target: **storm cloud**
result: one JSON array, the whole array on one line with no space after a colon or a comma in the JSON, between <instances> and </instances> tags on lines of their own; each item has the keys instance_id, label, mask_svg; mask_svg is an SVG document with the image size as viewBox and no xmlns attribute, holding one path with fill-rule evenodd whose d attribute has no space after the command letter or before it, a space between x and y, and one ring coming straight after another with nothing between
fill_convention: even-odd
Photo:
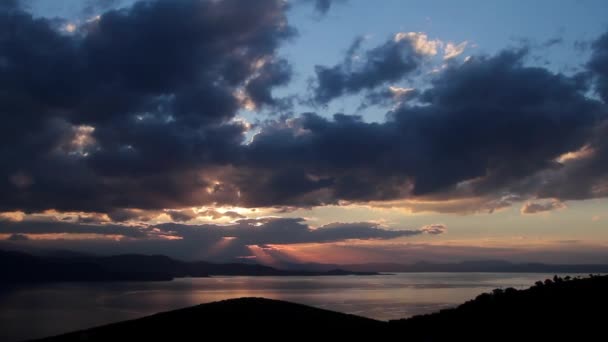
<instances>
[{"instance_id":1,"label":"storm cloud","mask_svg":"<svg viewBox=\"0 0 608 342\"><path fill-rule=\"evenodd\" d=\"M289 80L290 65L274 56L280 44L294 35L294 30L286 24L285 3L279 0L243 1L156 0L138 2L131 7L109 11L69 32L57 27L55 21L38 18L19 10L0 10L0 112L3 116L3 124L0 128L0 158L11 161L0 166L0 210L21 209L32 212L51 207L62 210L108 211L135 203L137 208L158 209L212 201L207 192L194 190L214 186L203 169L231 163L237 156L247 128L245 124L232 120L241 106L242 97L249 98L257 104L269 105L274 102L270 89Z\"/></svg>"},{"instance_id":2,"label":"storm cloud","mask_svg":"<svg viewBox=\"0 0 608 342\"><path fill-rule=\"evenodd\" d=\"M395 82L404 82L417 74L427 57L436 54L437 45L421 33L399 33L372 49L362 51L363 38L355 40L341 62L333 66L317 66L313 86L313 100L321 105L346 95L360 94L373 102L400 93L400 104L388 112L383 122L371 122L358 115L313 113L265 117L253 126L239 118L240 109L281 109L287 102L273 91L291 83L293 67L278 51L297 34L287 21L285 1L276 0L244 1L156 0L137 2L132 6L108 11L67 31L67 21L37 18L16 7L16 1L3 2L0 15L0 159L0 211L40 212L46 210L104 213L114 222L150 221L150 213L166 212L175 222L186 222L195 218L189 207L309 207L332 204L424 199L436 200L482 198L474 204L490 211L510 204L509 198L573 200L608 196L608 153L606 105L608 98L608 34L591 44L591 58L581 74L567 75L527 64L526 49L508 49L490 56L473 56L462 63L453 59L421 89L390 87ZM284 223L310 241L330 240L330 228L305 232L298 222ZM382 231L341 226L345 232L387 235ZM208 212L209 217L240 219L238 212Z\"/></svg>"},{"instance_id":3,"label":"storm cloud","mask_svg":"<svg viewBox=\"0 0 608 342\"><path fill-rule=\"evenodd\" d=\"M500 198L506 193L521 196L534 195L544 180L538 179L532 184L522 184L522 180L537 176L542 172L564 168L558 160L563 154L580 149L586 144L601 145L605 139L596 132L606 119L605 104L587 97L588 81L580 75L567 76L524 64L526 50L507 50L494 56L473 58L461 65L450 67L433 81L432 86L417 97L420 104L404 105L388 113L386 123L369 123L357 116L337 114L330 120L313 113L305 114L296 119L266 127L248 147L252 165L257 163L260 181L252 185L258 194L261 188L278 189L264 193L263 204L320 205L341 201L375 201L424 196L442 199L494 195ZM595 185L599 177L588 177L588 181ZM249 199L246 190L244 200L259 201L260 197ZM607 168L599 167L595 172L604 173ZM295 184L288 189L278 184ZM604 158L598 154L593 161Z\"/></svg>"}]
</instances>

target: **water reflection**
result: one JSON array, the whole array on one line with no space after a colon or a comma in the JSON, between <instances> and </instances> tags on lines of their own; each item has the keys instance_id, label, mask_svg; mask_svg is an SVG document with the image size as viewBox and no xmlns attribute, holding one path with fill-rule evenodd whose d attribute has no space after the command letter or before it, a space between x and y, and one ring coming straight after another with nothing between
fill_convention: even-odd
<instances>
[{"instance_id":1,"label":"water reflection","mask_svg":"<svg viewBox=\"0 0 608 342\"><path fill-rule=\"evenodd\" d=\"M167 282L99 283L63 283L21 288L0 288L0 340L7 342L46 336L123 320L136 318L154 313L230 298L247 297L263 297L291 301L328 309L384 320L401 318L434 311L459 304L484 292L500 287L526 288L538 280L553 277L551 274L437 273L410 273L404 274L373 276L297 277L234 277L188 278Z\"/></svg>"}]
</instances>

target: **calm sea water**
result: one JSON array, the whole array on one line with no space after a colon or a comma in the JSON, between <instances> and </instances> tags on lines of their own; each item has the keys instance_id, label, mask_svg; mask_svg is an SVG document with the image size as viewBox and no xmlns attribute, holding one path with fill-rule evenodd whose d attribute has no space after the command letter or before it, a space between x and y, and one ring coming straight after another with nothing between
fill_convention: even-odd
<instances>
[{"instance_id":1,"label":"calm sea water","mask_svg":"<svg viewBox=\"0 0 608 342\"><path fill-rule=\"evenodd\" d=\"M527 288L538 280L550 278L553 274L455 273L405 273L392 275L366 276L288 277L223 277L178 279L170 282L86 283L61 283L19 288L0 289L0 341L8 342L47 336L143 316L159 312L225 299L243 297L263 297L290 301L327 309L385 320L409 317L413 315L428 313L457 305L482 293L501 287Z\"/></svg>"}]
</instances>

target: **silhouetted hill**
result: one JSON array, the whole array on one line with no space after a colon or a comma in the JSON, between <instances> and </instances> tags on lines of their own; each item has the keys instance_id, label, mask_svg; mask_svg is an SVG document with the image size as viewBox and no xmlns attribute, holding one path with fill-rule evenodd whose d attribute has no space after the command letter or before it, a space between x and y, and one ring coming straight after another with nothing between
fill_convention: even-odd
<instances>
[{"instance_id":1,"label":"silhouetted hill","mask_svg":"<svg viewBox=\"0 0 608 342\"><path fill-rule=\"evenodd\" d=\"M140 319L109 325L80 332L72 333L42 340L51 342L76 341L203 341L215 335L218 340L229 340L236 337L244 337L253 340L284 340L328 336L333 336L327 334L339 334L343 336L382 330L386 323L356 316L339 313L286 302L259 298L242 298L201 305L189 308L158 314Z\"/></svg>"},{"instance_id":2,"label":"silhouetted hill","mask_svg":"<svg viewBox=\"0 0 608 342\"><path fill-rule=\"evenodd\" d=\"M82 257L58 258L33 256L25 253L0 251L0 265L1 281L8 282L41 282L64 281L152 281L171 280L174 276L165 270L155 270L150 267L136 268L133 264L114 268L108 266L114 263L121 263L116 260L111 260L106 264L102 258Z\"/></svg>"},{"instance_id":3,"label":"silhouetted hill","mask_svg":"<svg viewBox=\"0 0 608 342\"><path fill-rule=\"evenodd\" d=\"M161 255L123 255L102 257L96 256L63 254L59 256L35 256L20 252L14 252L0 251L0 271L2 275L0 282L41 282L64 281L164 281L179 277L206 277L212 275L282 276L297 276L301 275L310 276L359 274L371 275L375 273L369 272L352 272L340 270L320 271L311 271L281 270L266 266L255 264L217 264L205 262L187 262L175 260Z\"/></svg>"},{"instance_id":4,"label":"silhouetted hill","mask_svg":"<svg viewBox=\"0 0 608 342\"><path fill-rule=\"evenodd\" d=\"M445 341L449 340L484 341L561 341L606 340L606 334L603 328L606 321L606 309L608 305L608 276L593 276L589 278L569 280L556 277L552 280L540 281L534 286L526 290L518 290L511 288L494 290L493 293L486 293L453 309L447 309L433 314L418 316L409 319L389 322L393 333L406 333L412 340L423 341Z\"/></svg>"},{"instance_id":5,"label":"silhouetted hill","mask_svg":"<svg viewBox=\"0 0 608 342\"><path fill-rule=\"evenodd\" d=\"M259 298L245 298L212 303L155 315L136 320L109 325L41 340L50 342L79 341L148 340L180 341L201 340L209 336L218 336L225 340L240 336L258 340L284 340L292 338L350 337L393 338L409 341L597 341L605 340L604 324L606 316L605 312L608 302L608 276L594 276L583 279L556 278L541 282L527 290L501 289L482 295L453 309L443 310L434 314L413 317L409 319L385 322L313 308L301 305Z\"/></svg>"}]
</instances>

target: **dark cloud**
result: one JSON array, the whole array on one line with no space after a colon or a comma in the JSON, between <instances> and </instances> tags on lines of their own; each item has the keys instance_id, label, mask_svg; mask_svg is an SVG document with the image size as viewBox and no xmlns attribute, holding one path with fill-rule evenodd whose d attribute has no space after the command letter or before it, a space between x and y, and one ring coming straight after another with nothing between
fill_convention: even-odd
<instances>
[{"instance_id":1,"label":"dark cloud","mask_svg":"<svg viewBox=\"0 0 608 342\"><path fill-rule=\"evenodd\" d=\"M346 0L300 0L300 2L305 3L312 3L316 12L321 15L323 15L327 14L330 10L333 4L339 2L346 2Z\"/></svg>"},{"instance_id":2,"label":"dark cloud","mask_svg":"<svg viewBox=\"0 0 608 342\"><path fill-rule=\"evenodd\" d=\"M208 209L198 212L188 209L184 210L169 210L165 212L170 216L172 221L177 222L186 222L194 219L198 217L202 217L211 218L212 220L227 219L243 219L247 217L234 211L227 210L223 212L218 210L212 209Z\"/></svg>"},{"instance_id":3,"label":"dark cloud","mask_svg":"<svg viewBox=\"0 0 608 342\"><path fill-rule=\"evenodd\" d=\"M155 212L142 210L138 209L133 209L120 208L111 210L107 213L108 217L114 222L139 221L148 222L159 214Z\"/></svg>"},{"instance_id":4,"label":"dark cloud","mask_svg":"<svg viewBox=\"0 0 608 342\"><path fill-rule=\"evenodd\" d=\"M186 222L191 220L197 217L197 214L192 210L183 210L179 211L175 210L172 210L167 212L173 222Z\"/></svg>"},{"instance_id":5,"label":"dark cloud","mask_svg":"<svg viewBox=\"0 0 608 342\"><path fill-rule=\"evenodd\" d=\"M354 239L361 240L384 240L421 234L423 230L389 230L381 228L376 224L364 222L360 223L335 223L313 229L301 218L269 218L265 219L246 219L240 220L233 224L225 226L211 225L186 225L171 223L154 226L166 234L173 234L187 240L220 240L225 238L234 239L240 244L247 245L298 244L303 243L325 243L342 241Z\"/></svg>"},{"instance_id":6,"label":"dark cloud","mask_svg":"<svg viewBox=\"0 0 608 342\"><path fill-rule=\"evenodd\" d=\"M432 225L427 225L423 226L420 230L428 234L434 235L438 235L446 233L448 228L445 224L430 224Z\"/></svg>"},{"instance_id":7,"label":"dark cloud","mask_svg":"<svg viewBox=\"0 0 608 342\"><path fill-rule=\"evenodd\" d=\"M222 218L237 219L242 219L246 217L234 211L229 211L221 212L217 210L212 209L208 209L203 211L198 214L201 216L210 217L214 220L220 219Z\"/></svg>"},{"instance_id":8,"label":"dark cloud","mask_svg":"<svg viewBox=\"0 0 608 342\"><path fill-rule=\"evenodd\" d=\"M477 191L483 193L495 191L505 184L540 170L552 167L556 158L562 154L580 148L587 140L594 126L601 117L600 104L585 97L586 85L576 77L570 78L560 74L554 74L542 68L527 67L522 64L525 51L508 51L491 58L475 59L456 69L447 70L421 97L429 106L413 108L404 108L394 114L399 125L406 127L413 124L423 129L419 133L436 138L424 145L424 152L428 154L417 166L423 169L415 178L414 193L421 194L434 192L456 184L461 181L484 177L477 185Z\"/></svg>"},{"instance_id":9,"label":"dark cloud","mask_svg":"<svg viewBox=\"0 0 608 342\"><path fill-rule=\"evenodd\" d=\"M608 103L608 32L592 43L592 57L588 64L588 67L593 74L596 80L597 91L604 101L606 103Z\"/></svg>"},{"instance_id":10,"label":"dark cloud","mask_svg":"<svg viewBox=\"0 0 608 342\"><path fill-rule=\"evenodd\" d=\"M11 10L19 8L20 2L19 0L2 0L4 1L0 2L0 10Z\"/></svg>"},{"instance_id":11,"label":"dark cloud","mask_svg":"<svg viewBox=\"0 0 608 342\"><path fill-rule=\"evenodd\" d=\"M16 222L10 221L4 221L0 222L0 234L31 234L35 235L46 234L90 234L123 236L133 238L144 238L149 236L145 230L139 227L133 227L117 225L87 225L79 223L56 221L29 220Z\"/></svg>"},{"instance_id":12,"label":"dark cloud","mask_svg":"<svg viewBox=\"0 0 608 342\"><path fill-rule=\"evenodd\" d=\"M439 196L444 199L467 196L502 196L515 183L540 171L560 167L555 160L564 153L577 150L588 142L599 122L605 119L601 103L586 97L587 83L577 76L569 77L540 68L524 66L526 51L504 51L496 56L474 58L463 64L449 67L417 99L421 104L404 105L389 114L385 123L366 123L359 117L340 114L330 120L312 113L282 124L265 127L248 147L252 164L257 164L255 184L241 184L238 177L234 181L240 189L246 203L302 205L318 205L343 201L389 200L417 196ZM525 196L536 189L529 186L521 190Z\"/></svg>"},{"instance_id":13,"label":"dark cloud","mask_svg":"<svg viewBox=\"0 0 608 342\"><path fill-rule=\"evenodd\" d=\"M589 138L589 143L583 148L578 157L571 160L566 161L557 168L545 171L521 181L523 186L532 187L536 190L539 196L545 198L557 198L561 200L581 200L595 198L608 197L608 121L604 120L594 130Z\"/></svg>"},{"instance_id":14,"label":"dark cloud","mask_svg":"<svg viewBox=\"0 0 608 342\"><path fill-rule=\"evenodd\" d=\"M358 37L348 50L345 60L341 63L332 67L320 66L315 67L316 77L314 88L314 100L318 103L325 104L336 98L350 94L354 94L367 90L372 90L389 82L396 82L417 69L421 63L424 54L416 49L416 41L418 34L407 36L391 38L381 45L366 52L361 56L358 55L363 39Z\"/></svg>"},{"instance_id":15,"label":"dark cloud","mask_svg":"<svg viewBox=\"0 0 608 342\"><path fill-rule=\"evenodd\" d=\"M118 243L113 239L79 239L55 241L49 240L40 243L49 248L63 248L80 250L86 245L86 252L107 254L124 253L160 253L185 259L230 260L240 257L252 255L252 247L271 250L271 245L283 245L309 243L328 243L352 240L387 240L427 233L422 230L400 230L384 229L374 223L335 223L313 229L301 218L266 218L262 219L244 219L228 225L189 225L173 223L145 227L137 226L105 225L87 225L60 221L18 222L0 222L0 234L26 234L30 235L49 234L91 234L128 237Z\"/></svg>"},{"instance_id":16,"label":"dark cloud","mask_svg":"<svg viewBox=\"0 0 608 342\"><path fill-rule=\"evenodd\" d=\"M554 200L555 201L543 202L526 202L521 209L521 214L533 214L543 212L552 211L558 209L562 209L566 207L562 202Z\"/></svg>"},{"instance_id":17,"label":"dark cloud","mask_svg":"<svg viewBox=\"0 0 608 342\"><path fill-rule=\"evenodd\" d=\"M585 72L570 77L544 68L526 66L526 50L507 50L494 56L477 56L464 63L450 62L426 88L408 93L381 123L371 123L356 115L336 114L331 119L314 113L263 120L249 145L244 139L253 135L246 124L233 119L246 99L261 107L281 107L284 100L273 96L272 90L289 82L292 67L277 55L278 48L295 33L286 20L286 2L279 0L241 1L158 0L139 2L131 7L109 11L71 33L63 31L54 21L34 18L21 10L0 10L0 144L0 211L38 212L48 209L106 214L115 222L146 221L166 211L178 221L188 221L193 214L180 209L194 206L301 207L329 204L422 198L435 200L481 198L489 202L478 204L489 211L511 204L509 199L552 198L563 200L608 196L608 151L606 113L608 81L607 34L592 44L592 56ZM314 98L322 104L347 94L363 93L372 104L396 93L386 87L415 73L434 47L422 34L400 34L354 59L361 49L362 39L355 40L342 63L332 67L318 66ZM589 155L560 162L559 157L588 145ZM209 217L240 219L238 212L209 212ZM592 83L601 99L587 96Z\"/></svg>"},{"instance_id":18,"label":"dark cloud","mask_svg":"<svg viewBox=\"0 0 608 342\"><path fill-rule=\"evenodd\" d=\"M359 240L385 240L427 233L435 234L424 229L416 230L392 230L381 228L378 224L365 222L355 223L334 223L313 229L302 218L263 218L261 219L241 219L234 223L227 225L206 224L202 225L190 225L174 223L168 223L149 226L141 226L109 224L84 224L76 222L46 220L0 221L0 234L28 234L32 235L47 234L77 234L118 235L132 238L147 239L156 238L160 236L170 236L189 241L197 241L216 242L226 238L233 239L244 245L260 245L314 243L323 243L336 242L354 239Z\"/></svg>"},{"instance_id":19,"label":"dark cloud","mask_svg":"<svg viewBox=\"0 0 608 342\"><path fill-rule=\"evenodd\" d=\"M332 4L332 0L314 0L315 4L315 10L320 13L324 14L328 12L331 7Z\"/></svg>"},{"instance_id":20,"label":"dark cloud","mask_svg":"<svg viewBox=\"0 0 608 342\"><path fill-rule=\"evenodd\" d=\"M264 106L279 107L283 107L287 104L284 103L285 99L279 100L272 96L271 90L276 87L288 84L291 79L292 72L290 64L285 60L281 59L279 60L266 63L259 69L258 75L248 82L246 89L253 103L258 107Z\"/></svg>"},{"instance_id":21,"label":"dark cloud","mask_svg":"<svg viewBox=\"0 0 608 342\"><path fill-rule=\"evenodd\" d=\"M399 106L408 101L416 98L421 94L418 90L411 88L391 87L387 88L368 92L365 96L364 100L359 109L363 109L370 106Z\"/></svg>"},{"instance_id":22,"label":"dark cloud","mask_svg":"<svg viewBox=\"0 0 608 342\"><path fill-rule=\"evenodd\" d=\"M35 211L51 208L62 210L109 211L133 206L150 209L178 207L213 201L203 189L214 184L212 171L202 172L206 168L229 163L237 156L247 127L232 120L241 104L236 94L241 90L260 104L271 105L278 100L272 97L270 88L287 83L290 68L286 61L275 59L275 52L281 43L293 35L293 29L286 24L285 2L279 0L243 1L156 0L138 2L130 8L107 11L97 20L90 21L73 34L63 32L50 20L36 19L22 11L0 11L0 110L4 118L0 130L0 158L11 161L0 166L0 210L19 209ZM258 61L277 61L259 68Z\"/></svg>"}]
</instances>

